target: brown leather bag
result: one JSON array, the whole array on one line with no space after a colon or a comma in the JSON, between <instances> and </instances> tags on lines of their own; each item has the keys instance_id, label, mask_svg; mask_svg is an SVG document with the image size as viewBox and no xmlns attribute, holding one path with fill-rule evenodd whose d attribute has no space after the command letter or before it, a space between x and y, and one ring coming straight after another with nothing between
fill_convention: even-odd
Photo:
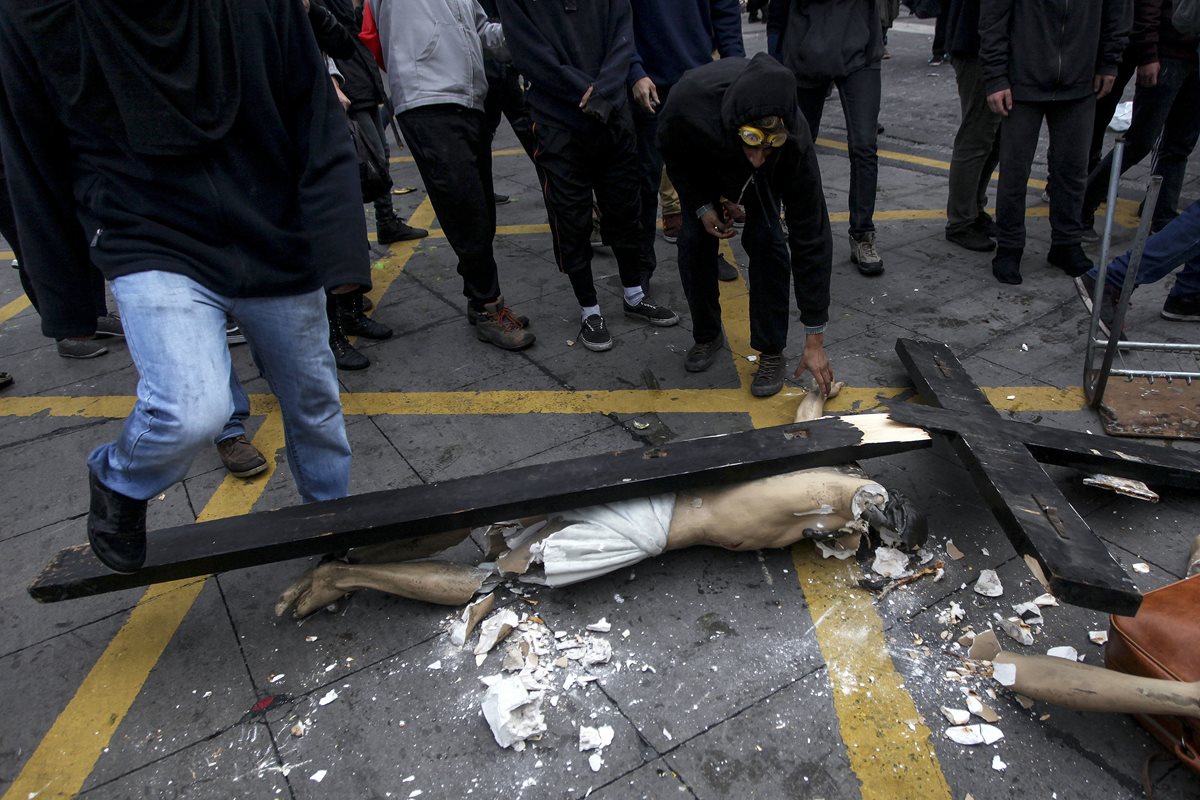
<instances>
[{"instance_id":1,"label":"brown leather bag","mask_svg":"<svg viewBox=\"0 0 1200 800\"><path fill-rule=\"evenodd\" d=\"M1191 682L1200 681L1200 574L1146 593L1136 617L1111 616L1108 641L1105 650L1105 665L1110 669L1143 677ZM1136 719L1165 747L1195 772L1200 773L1200 719L1136 715Z\"/></svg>"}]
</instances>

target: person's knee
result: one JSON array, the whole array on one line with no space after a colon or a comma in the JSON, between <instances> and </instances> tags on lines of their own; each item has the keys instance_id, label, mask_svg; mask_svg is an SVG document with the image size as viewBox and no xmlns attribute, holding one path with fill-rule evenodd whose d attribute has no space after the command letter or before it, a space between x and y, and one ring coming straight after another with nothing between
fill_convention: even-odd
<instances>
[{"instance_id":1,"label":"person's knee","mask_svg":"<svg viewBox=\"0 0 1200 800\"><path fill-rule=\"evenodd\" d=\"M154 415L172 429L180 447L188 449L198 449L210 442L220 433L234 412L233 400L226 392L199 391L185 392L173 398L174 402L153 410Z\"/></svg>"}]
</instances>

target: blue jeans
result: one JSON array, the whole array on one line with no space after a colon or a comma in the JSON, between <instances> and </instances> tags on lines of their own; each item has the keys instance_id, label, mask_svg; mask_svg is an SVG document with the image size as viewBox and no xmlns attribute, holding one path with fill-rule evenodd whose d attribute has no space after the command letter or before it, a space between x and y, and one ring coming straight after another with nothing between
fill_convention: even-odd
<instances>
[{"instance_id":1,"label":"blue jeans","mask_svg":"<svg viewBox=\"0 0 1200 800\"><path fill-rule=\"evenodd\" d=\"M244 331L256 361L277 398L282 412L288 461L302 499L306 502L338 498L347 495L351 454L344 427L334 361L329 345L324 290L286 297L229 298L212 292L186 276L164 271L146 271L116 278L111 285L122 315L129 352L139 374L137 401L117 441L95 448L87 465L104 486L134 499L149 499L184 478L195 453L221 437L239 403L248 411L245 395L232 372L225 331L226 315L235 316Z\"/></svg>"},{"instance_id":2,"label":"blue jeans","mask_svg":"<svg viewBox=\"0 0 1200 800\"><path fill-rule=\"evenodd\" d=\"M1183 264L1170 293L1170 297L1200 296L1200 200L1191 205L1161 230L1147 240L1137 278L1137 286L1152 283L1165 277ZM1132 252L1127 252L1110 262L1106 275L1106 283L1118 288L1123 286ZM1094 281L1098 275L1098 269L1093 269L1088 273Z\"/></svg>"}]
</instances>

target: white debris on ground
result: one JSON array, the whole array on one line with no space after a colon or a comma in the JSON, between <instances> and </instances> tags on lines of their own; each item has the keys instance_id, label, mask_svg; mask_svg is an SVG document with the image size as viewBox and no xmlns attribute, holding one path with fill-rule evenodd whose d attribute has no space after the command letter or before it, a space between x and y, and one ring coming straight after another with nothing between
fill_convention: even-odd
<instances>
[{"instance_id":1,"label":"white debris on ground","mask_svg":"<svg viewBox=\"0 0 1200 800\"><path fill-rule=\"evenodd\" d=\"M995 570L987 569L980 570L979 576L973 588L974 592L981 595L989 597L998 597L1004 594L1003 587Z\"/></svg>"},{"instance_id":2,"label":"white debris on ground","mask_svg":"<svg viewBox=\"0 0 1200 800\"><path fill-rule=\"evenodd\" d=\"M978 724L974 725L957 726L946 729L945 737L961 745L973 746L981 744L990 745L1002 739L1004 735L1000 729L992 725L986 724Z\"/></svg>"},{"instance_id":3,"label":"white debris on ground","mask_svg":"<svg viewBox=\"0 0 1200 800\"><path fill-rule=\"evenodd\" d=\"M1097 630L1095 631L1089 631L1089 637L1090 641L1098 645L1104 645L1108 640L1108 632L1104 630Z\"/></svg>"},{"instance_id":4,"label":"white debris on ground","mask_svg":"<svg viewBox=\"0 0 1200 800\"><path fill-rule=\"evenodd\" d=\"M1046 654L1051 657L1055 657L1071 661L1075 661L1079 660L1079 655L1076 649L1072 646L1056 646L1048 649Z\"/></svg>"},{"instance_id":5,"label":"white debris on ground","mask_svg":"<svg viewBox=\"0 0 1200 800\"><path fill-rule=\"evenodd\" d=\"M881 546L875 550L875 556L872 565L872 570L880 575L890 578L900 578L909 574L908 566L909 554L897 548Z\"/></svg>"},{"instance_id":6,"label":"white debris on ground","mask_svg":"<svg viewBox=\"0 0 1200 800\"><path fill-rule=\"evenodd\" d=\"M498 674L481 678L488 687L482 701L482 711L497 743L506 748L523 749L526 740L544 733L547 729L541 706L544 691L530 692L521 676Z\"/></svg>"}]
</instances>

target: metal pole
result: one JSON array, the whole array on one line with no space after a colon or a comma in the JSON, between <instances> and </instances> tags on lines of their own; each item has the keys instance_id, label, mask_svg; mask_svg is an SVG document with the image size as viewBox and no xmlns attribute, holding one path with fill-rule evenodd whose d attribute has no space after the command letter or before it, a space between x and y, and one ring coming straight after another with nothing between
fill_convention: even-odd
<instances>
[{"instance_id":1,"label":"metal pole","mask_svg":"<svg viewBox=\"0 0 1200 800\"><path fill-rule=\"evenodd\" d=\"M1115 212L1125 144L1124 135L1119 135L1115 141L1112 153L1110 177L1107 194L1104 226L1101 242L1101 251L1097 277L1093 291L1091 319L1089 323L1088 342L1085 353L1085 369L1083 385L1087 398L1094 408L1098 406L1091 379L1095 357L1095 344L1099 327L1099 320L1106 279L1111 236ZM1110 330L1110 340L1120 335Z\"/></svg>"}]
</instances>

